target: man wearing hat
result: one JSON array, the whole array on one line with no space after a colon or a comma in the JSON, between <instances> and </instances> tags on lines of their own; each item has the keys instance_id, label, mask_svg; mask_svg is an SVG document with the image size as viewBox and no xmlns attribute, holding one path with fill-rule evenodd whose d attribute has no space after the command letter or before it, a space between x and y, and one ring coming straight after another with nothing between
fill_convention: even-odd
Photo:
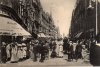
<instances>
[{"instance_id":1,"label":"man wearing hat","mask_svg":"<svg viewBox=\"0 0 100 67\"><path fill-rule=\"evenodd\" d=\"M34 58L33 59L34 62L37 61L37 57L38 51L38 40L35 40L33 47Z\"/></svg>"},{"instance_id":2,"label":"man wearing hat","mask_svg":"<svg viewBox=\"0 0 100 67\"><path fill-rule=\"evenodd\" d=\"M6 63L7 59L7 55L6 48L6 43L4 42L2 42L1 51L1 61L2 63Z\"/></svg>"}]
</instances>

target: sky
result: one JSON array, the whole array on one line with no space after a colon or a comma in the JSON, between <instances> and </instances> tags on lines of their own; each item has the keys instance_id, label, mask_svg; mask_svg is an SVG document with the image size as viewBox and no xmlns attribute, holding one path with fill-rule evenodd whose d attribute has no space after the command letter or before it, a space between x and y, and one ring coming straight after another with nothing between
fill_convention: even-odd
<instances>
[{"instance_id":1,"label":"sky","mask_svg":"<svg viewBox=\"0 0 100 67\"><path fill-rule=\"evenodd\" d=\"M72 12L74 8L76 0L40 0L44 11L46 12L50 12L48 13L52 14L53 20L54 20L54 24L59 27L60 31L60 34L63 35L64 33L65 36L68 35L71 21Z\"/></svg>"}]
</instances>

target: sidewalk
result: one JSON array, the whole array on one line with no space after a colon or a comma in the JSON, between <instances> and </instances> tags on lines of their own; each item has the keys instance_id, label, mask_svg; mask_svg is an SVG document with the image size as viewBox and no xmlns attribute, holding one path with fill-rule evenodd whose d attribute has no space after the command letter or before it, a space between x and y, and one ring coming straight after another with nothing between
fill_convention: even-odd
<instances>
[{"instance_id":1,"label":"sidewalk","mask_svg":"<svg viewBox=\"0 0 100 67\"><path fill-rule=\"evenodd\" d=\"M90 63L86 63L81 59L80 58L77 62L74 60L70 62L69 62L66 60L68 56L66 55L65 54L63 58L51 58L47 60L46 59L43 63L39 62L39 57L37 62L33 62L32 59L28 59L24 61L16 63L12 63L8 62L5 64L0 64L1 67L4 66L2 67L7 67L5 66L10 67L21 67L19 66L24 67L56 67L54 66L60 67L73 66L86 66L93 67Z\"/></svg>"},{"instance_id":2,"label":"sidewalk","mask_svg":"<svg viewBox=\"0 0 100 67\"><path fill-rule=\"evenodd\" d=\"M19 64L17 65L30 65L35 66L33 65L37 66L36 65L42 66L41 65L45 66L43 65L48 66L93 66L89 63L86 63L82 60L80 59L76 62L75 60L71 62L68 62L65 57L63 58L53 58L55 59L52 58L48 60L45 60L43 63L39 62L39 59L37 62L33 62L32 59L29 59L25 61L17 63Z\"/></svg>"}]
</instances>

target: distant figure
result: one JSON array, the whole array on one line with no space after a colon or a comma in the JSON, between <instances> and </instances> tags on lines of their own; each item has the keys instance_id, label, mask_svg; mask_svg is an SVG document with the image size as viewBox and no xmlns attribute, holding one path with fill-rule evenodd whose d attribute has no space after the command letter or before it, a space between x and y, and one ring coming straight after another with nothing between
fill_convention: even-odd
<instances>
[{"instance_id":1,"label":"distant figure","mask_svg":"<svg viewBox=\"0 0 100 67\"><path fill-rule=\"evenodd\" d=\"M36 62L37 60L38 48L38 40L35 40L34 47L33 45L33 50L34 56L33 61Z\"/></svg>"},{"instance_id":2,"label":"distant figure","mask_svg":"<svg viewBox=\"0 0 100 67\"><path fill-rule=\"evenodd\" d=\"M9 61L11 57L11 44L8 44L6 48L7 56L7 61Z\"/></svg>"},{"instance_id":3,"label":"distant figure","mask_svg":"<svg viewBox=\"0 0 100 67\"><path fill-rule=\"evenodd\" d=\"M52 45L53 47L52 42L51 40L49 44L50 50L51 52L52 50Z\"/></svg>"},{"instance_id":4,"label":"distant figure","mask_svg":"<svg viewBox=\"0 0 100 67\"><path fill-rule=\"evenodd\" d=\"M12 54L11 59L11 63L14 63L18 62L18 57L17 52L18 48L17 47L17 43L13 43L12 46Z\"/></svg>"},{"instance_id":5,"label":"distant figure","mask_svg":"<svg viewBox=\"0 0 100 67\"><path fill-rule=\"evenodd\" d=\"M63 39L63 48L64 54L67 54L69 47L70 43L69 45L68 40L66 37Z\"/></svg>"},{"instance_id":6,"label":"distant figure","mask_svg":"<svg viewBox=\"0 0 100 67\"><path fill-rule=\"evenodd\" d=\"M33 51L33 45L31 43L30 48L30 57L32 60L34 56Z\"/></svg>"},{"instance_id":7,"label":"distant figure","mask_svg":"<svg viewBox=\"0 0 100 67\"><path fill-rule=\"evenodd\" d=\"M45 54L47 59L49 59L49 44L46 40L45 42Z\"/></svg>"},{"instance_id":8,"label":"distant figure","mask_svg":"<svg viewBox=\"0 0 100 67\"><path fill-rule=\"evenodd\" d=\"M1 49L1 61L2 63L6 63L7 59L7 55L6 48L6 43L4 42L2 42Z\"/></svg>"},{"instance_id":9,"label":"distant figure","mask_svg":"<svg viewBox=\"0 0 100 67\"><path fill-rule=\"evenodd\" d=\"M81 60L82 56L82 47L81 42L78 42L77 46L76 47L75 54L76 52L76 61L80 58Z\"/></svg>"},{"instance_id":10,"label":"distant figure","mask_svg":"<svg viewBox=\"0 0 100 67\"><path fill-rule=\"evenodd\" d=\"M75 52L77 43L73 43L73 59L76 59L76 55Z\"/></svg>"},{"instance_id":11,"label":"distant figure","mask_svg":"<svg viewBox=\"0 0 100 67\"><path fill-rule=\"evenodd\" d=\"M74 42L70 41L70 44L68 52L68 61L72 61L74 57L74 50L73 43Z\"/></svg>"},{"instance_id":12,"label":"distant figure","mask_svg":"<svg viewBox=\"0 0 100 67\"><path fill-rule=\"evenodd\" d=\"M58 55L61 59L63 56L63 41L61 40L59 41L58 42Z\"/></svg>"},{"instance_id":13,"label":"distant figure","mask_svg":"<svg viewBox=\"0 0 100 67\"><path fill-rule=\"evenodd\" d=\"M52 49L53 49L51 54L51 58L53 58L57 57L56 48L57 45L55 41L53 43Z\"/></svg>"},{"instance_id":14,"label":"distant figure","mask_svg":"<svg viewBox=\"0 0 100 67\"><path fill-rule=\"evenodd\" d=\"M63 48L62 44L59 44L59 51L58 55L61 59L63 56Z\"/></svg>"},{"instance_id":15,"label":"distant figure","mask_svg":"<svg viewBox=\"0 0 100 67\"><path fill-rule=\"evenodd\" d=\"M36 40L31 40L30 43L30 50L29 48L30 54L30 58L33 59L34 58L33 47L35 43L33 42Z\"/></svg>"},{"instance_id":16,"label":"distant figure","mask_svg":"<svg viewBox=\"0 0 100 67\"><path fill-rule=\"evenodd\" d=\"M40 53L41 55L40 62L44 62L45 58L45 42L43 41L41 42Z\"/></svg>"},{"instance_id":17,"label":"distant figure","mask_svg":"<svg viewBox=\"0 0 100 67\"><path fill-rule=\"evenodd\" d=\"M27 59L26 58L26 52L27 48L25 43L22 43L22 47L23 55L23 60Z\"/></svg>"},{"instance_id":18,"label":"distant figure","mask_svg":"<svg viewBox=\"0 0 100 67\"><path fill-rule=\"evenodd\" d=\"M21 54L22 56L22 48L21 50L22 45L20 44L18 44L18 52L17 53L18 59L20 62L22 58Z\"/></svg>"},{"instance_id":19,"label":"distant figure","mask_svg":"<svg viewBox=\"0 0 100 67\"><path fill-rule=\"evenodd\" d=\"M53 44L52 48L53 50L54 51L55 51L57 46L56 41L54 41Z\"/></svg>"}]
</instances>

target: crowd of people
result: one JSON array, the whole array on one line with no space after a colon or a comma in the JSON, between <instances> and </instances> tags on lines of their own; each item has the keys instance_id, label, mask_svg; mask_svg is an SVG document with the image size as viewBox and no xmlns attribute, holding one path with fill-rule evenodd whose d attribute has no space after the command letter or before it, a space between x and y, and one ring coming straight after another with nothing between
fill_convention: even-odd
<instances>
[{"instance_id":1,"label":"crowd of people","mask_svg":"<svg viewBox=\"0 0 100 67\"><path fill-rule=\"evenodd\" d=\"M1 62L4 63L8 62L9 60L12 64L13 63L19 62L30 58L33 60L31 61L37 62L39 57L39 62L43 62L48 59L53 58L63 58L64 55L68 55L68 61L73 61L74 58L77 62L79 58L80 59L84 59L85 55L84 57L85 52L88 53L89 53L90 46L91 42L90 40L84 41L86 40L81 40L80 42L79 39L76 43L66 38L62 39L64 40L38 40L36 39L32 40L28 43L23 42L19 44L20 43L15 42L7 44L8 43L2 42L1 49Z\"/></svg>"},{"instance_id":2,"label":"crowd of people","mask_svg":"<svg viewBox=\"0 0 100 67\"><path fill-rule=\"evenodd\" d=\"M21 61L27 58L27 48L25 43L18 44L17 42L6 44L8 43L2 42L1 49L1 63L6 63L8 61L12 62L10 63L14 63L20 61Z\"/></svg>"},{"instance_id":3,"label":"crowd of people","mask_svg":"<svg viewBox=\"0 0 100 67\"><path fill-rule=\"evenodd\" d=\"M89 55L90 57L90 47L94 41L93 40L95 39L86 39L88 40L83 39L75 41L72 41L65 38L63 41L63 46L64 54L67 54L68 56L68 61L73 61L75 59L77 63L78 59L81 59L85 61L89 61L90 59Z\"/></svg>"}]
</instances>

